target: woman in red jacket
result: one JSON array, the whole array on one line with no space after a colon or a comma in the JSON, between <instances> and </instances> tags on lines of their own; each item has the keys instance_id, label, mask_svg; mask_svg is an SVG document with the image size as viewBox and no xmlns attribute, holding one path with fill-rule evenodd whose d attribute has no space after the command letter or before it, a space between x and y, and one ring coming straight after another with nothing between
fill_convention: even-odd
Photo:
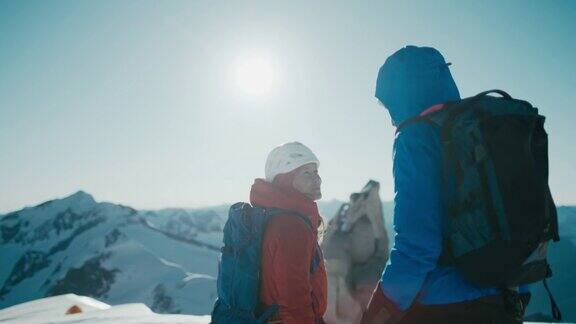
<instances>
[{"instance_id":1,"label":"woman in red jacket","mask_svg":"<svg viewBox=\"0 0 576 324\"><path fill-rule=\"evenodd\" d=\"M267 158L265 170L266 179L256 179L251 189L250 200L253 205L271 208L278 208L293 211L308 218L310 225L302 219L289 214L274 217L268 223L262 246L262 273L260 297L265 305L279 305L278 312L268 323L297 324L310 324L323 323L322 317L326 309L327 301L327 281L323 258L311 274L311 265L315 255L322 255L318 243L318 227L322 222L315 201L321 198L321 179L318 173L319 161L309 148L297 142L283 144L271 151Z\"/></svg>"}]
</instances>

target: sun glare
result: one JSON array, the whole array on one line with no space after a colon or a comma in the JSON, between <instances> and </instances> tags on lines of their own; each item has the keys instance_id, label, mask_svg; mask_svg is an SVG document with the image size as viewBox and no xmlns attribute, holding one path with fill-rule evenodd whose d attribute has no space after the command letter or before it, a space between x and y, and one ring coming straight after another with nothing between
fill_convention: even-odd
<instances>
[{"instance_id":1,"label":"sun glare","mask_svg":"<svg viewBox=\"0 0 576 324\"><path fill-rule=\"evenodd\" d=\"M246 95L257 97L263 96L270 93L275 83L275 74L274 68L271 62L267 60L259 58L254 58L243 61L238 67L236 71L236 84L239 90Z\"/></svg>"}]
</instances>

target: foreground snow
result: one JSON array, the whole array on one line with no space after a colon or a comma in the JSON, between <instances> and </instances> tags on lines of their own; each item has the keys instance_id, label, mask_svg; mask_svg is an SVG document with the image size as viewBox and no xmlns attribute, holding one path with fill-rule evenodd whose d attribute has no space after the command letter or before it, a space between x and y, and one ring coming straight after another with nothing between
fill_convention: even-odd
<instances>
[{"instance_id":1,"label":"foreground snow","mask_svg":"<svg viewBox=\"0 0 576 324\"><path fill-rule=\"evenodd\" d=\"M68 294L57 296L44 298L20 304L4 309L0 310L0 320L1 324L32 323L36 324L49 323L159 323L171 323L204 324L210 322L210 316L176 315L172 315L158 314L153 312L145 305L140 303L126 304L111 306L89 297L80 296L73 294ZM79 307L83 312L74 314L66 314L69 309L74 306Z\"/></svg>"},{"instance_id":2,"label":"foreground snow","mask_svg":"<svg viewBox=\"0 0 576 324\"><path fill-rule=\"evenodd\" d=\"M153 312L145 305L141 303L124 304L112 306L89 297L72 294L67 294L44 298L20 304L0 310L0 324L45 324L68 323L99 323L140 324L151 323L174 324L178 323L187 324L205 324L210 323L210 315L201 316L193 315L159 314ZM66 314L74 305L82 311L80 313Z\"/></svg>"}]
</instances>

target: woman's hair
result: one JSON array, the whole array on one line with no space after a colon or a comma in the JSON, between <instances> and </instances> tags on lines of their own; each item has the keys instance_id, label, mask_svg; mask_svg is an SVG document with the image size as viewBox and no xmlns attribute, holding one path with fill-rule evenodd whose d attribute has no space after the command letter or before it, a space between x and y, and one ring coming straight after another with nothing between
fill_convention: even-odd
<instances>
[{"instance_id":1,"label":"woman's hair","mask_svg":"<svg viewBox=\"0 0 576 324\"><path fill-rule=\"evenodd\" d=\"M326 224L323 219L322 214L320 218L319 217L319 222L317 230L318 240L320 242L322 242L324 235L326 232L327 228Z\"/></svg>"}]
</instances>

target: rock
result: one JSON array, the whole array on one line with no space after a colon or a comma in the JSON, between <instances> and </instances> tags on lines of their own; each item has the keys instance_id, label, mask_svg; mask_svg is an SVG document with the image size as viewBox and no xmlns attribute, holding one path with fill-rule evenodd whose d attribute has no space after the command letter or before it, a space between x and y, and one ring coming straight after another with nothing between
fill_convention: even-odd
<instances>
[{"instance_id":1,"label":"rock","mask_svg":"<svg viewBox=\"0 0 576 324\"><path fill-rule=\"evenodd\" d=\"M389 242L383 218L382 205L379 195L379 183L375 181L369 181L361 192L351 194L349 203L343 204L334 218L330 221L321 245L325 256L328 279L328 307L325 317L326 323L351 323L359 321L362 311L367 306L374 288L376 286L388 257Z\"/></svg>"}]
</instances>

